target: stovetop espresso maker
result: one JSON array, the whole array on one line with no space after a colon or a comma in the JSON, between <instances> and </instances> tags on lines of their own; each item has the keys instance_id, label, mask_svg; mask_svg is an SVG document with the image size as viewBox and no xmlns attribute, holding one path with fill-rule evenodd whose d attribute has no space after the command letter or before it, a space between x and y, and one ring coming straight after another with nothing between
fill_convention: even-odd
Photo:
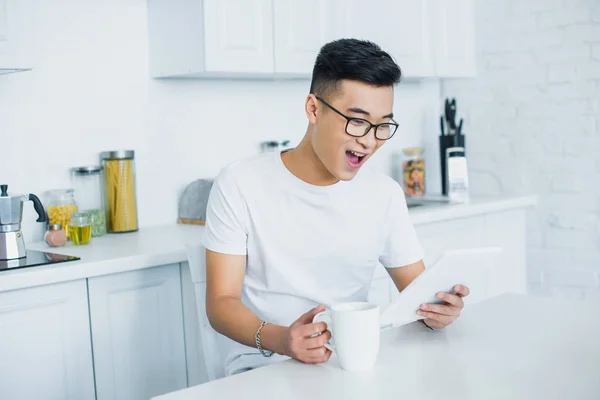
<instances>
[{"instance_id":1,"label":"stovetop espresso maker","mask_svg":"<svg viewBox=\"0 0 600 400\"><path fill-rule=\"evenodd\" d=\"M10 260L23 258L27 256L21 227L23 207L24 202L29 201L33 202L34 208L38 215L37 222L47 222L47 217L43 205L37 196L33 194L8 194L8 185L0 185L0 260Z\"/></svg>"}]
</instances>

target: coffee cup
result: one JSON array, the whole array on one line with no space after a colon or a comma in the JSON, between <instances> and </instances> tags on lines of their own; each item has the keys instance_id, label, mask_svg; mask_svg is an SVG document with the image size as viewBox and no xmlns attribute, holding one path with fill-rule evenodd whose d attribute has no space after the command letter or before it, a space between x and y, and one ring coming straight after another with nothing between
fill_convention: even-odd
<instances>
[{"instance_id":1,"label":"coffee cup","mask_svg":"<svg viewBox=\"0 0 600 400\"><path fill-rule=\"evenodd\" d=\"M319 313L313 318L313 322L325 322L332 335L332 339L325 346L336 354L343 369L350 371L362 371L371 369L375 364L379 350L380 340L379 309L378 305L366 302L348 302L335 305L328 310Z\"/></svg>"}]
</instances>

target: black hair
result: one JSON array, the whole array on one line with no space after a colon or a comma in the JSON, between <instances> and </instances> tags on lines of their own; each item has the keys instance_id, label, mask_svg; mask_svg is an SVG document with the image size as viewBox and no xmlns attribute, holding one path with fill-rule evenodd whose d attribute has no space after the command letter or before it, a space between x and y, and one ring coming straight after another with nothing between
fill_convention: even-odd
<instances>
[{"instance_id":1,"label":"black hair","mask_svg":"<svg viewBox=\"0 0 600 400\"><path fill-rule=\"evenodd\" d=\"M321 48L314 64L310 89L310 93L324 97L336 91L339 87L340 80L351 80L358 81L379 87L384 86L393 86L401 80L401 69L389 54L381 49L377 44L369 41L354 39L339 39L326 44Z\"/></svg>"}]
</instances>

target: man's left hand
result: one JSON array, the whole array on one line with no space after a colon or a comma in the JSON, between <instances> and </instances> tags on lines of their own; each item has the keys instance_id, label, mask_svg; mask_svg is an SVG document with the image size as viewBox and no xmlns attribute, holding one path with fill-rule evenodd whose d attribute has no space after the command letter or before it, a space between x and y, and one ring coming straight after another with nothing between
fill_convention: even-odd
<instances>
[{"instance_id":1,"label":"man's left hand","mask_svg":"<svg viewBox=\"0 0 600 400\"><path fill-rule=\"evenodd\" d=\"M445 327L452 323L460 314L464 306L463 297L468 296L470 292L468 287L461 285L456 285L453 289L455 294L440 292L435 295L445 303L441 304L422 304L417 312L417 314L425 317L424 321L431 329L440 329Z\"/></svg>"}]
</instances>

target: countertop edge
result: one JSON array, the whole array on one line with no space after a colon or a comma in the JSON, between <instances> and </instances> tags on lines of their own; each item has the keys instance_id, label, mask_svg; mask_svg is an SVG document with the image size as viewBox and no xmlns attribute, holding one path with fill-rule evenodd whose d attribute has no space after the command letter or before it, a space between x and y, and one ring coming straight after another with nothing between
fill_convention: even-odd
<instances>
[{"instance_id":1,"label":"countertop edge","mask_svg":"<svg viewBox=\"0 0 600 400\"><path fill-rule=\"evenodd\" d=\"M103 276L186 262L187 260L186 245L192 243L201 241L202 227L186 225L172 224L168 225L143 228L129 236L129 241L123 246L132 246L131 254L111 255L110 250L114 245L112 241L123 240L109 235L99 240L95 251L102 254L81 255L82 260L44 266L0 272L0 293L9 291ZM495 199L479 199L470 203L428 207L408 210L414 225L419 225L526 207L534 206L537 202L536 196L517 196ZM68 246L55 249L48 248L42 241L27 245L28 249L74 255L91 250ZM159 249L166 235L170 238L163 251ZM95 258L86 262L86 257Z\"/></svg>"},{"instance_id":2,"label":"countertop edge","mask_svg":"<svg viewBox=\"0 0 600 400\"><path fill-rule=\"evenodd\" d=\"M478 215L509 210L513 209L531 207L537 205L537 197L532 195L495 199L489 199L489 201L478 201L474 203L455 204L411 210L409 214L414 225L418 225L443 221L452 219L463 218Z\"/></svg>"}]
</instances>

